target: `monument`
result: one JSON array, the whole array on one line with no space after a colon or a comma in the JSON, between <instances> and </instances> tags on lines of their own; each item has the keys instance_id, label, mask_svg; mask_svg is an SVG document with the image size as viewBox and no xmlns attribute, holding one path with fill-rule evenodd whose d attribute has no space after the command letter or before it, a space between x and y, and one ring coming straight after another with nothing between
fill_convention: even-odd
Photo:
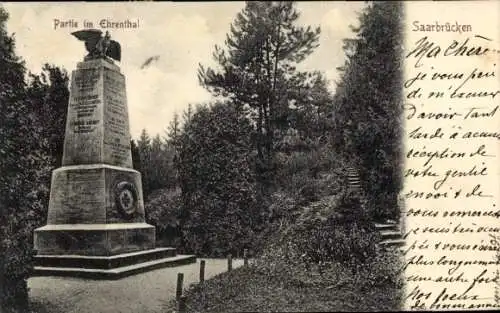
<instances>
[{"instance_id":1,"label":"monument","mask_svg":"<svg viewBox=\"0 0 500 313\"><path fill-rule=\"evenodd\" d=\"M72 73L62 164L52 175L47 225L34 231L35 262L35 275L64 275L103 278L117 278L153 268L196 262L194 256L176 254L175 248L156 248L155 243L155 228L145 222L145 215L141 179L141 174L132 168L129 122L126 95L125 77L113 60L121 61L121 49L118 42L111 40L108 32L103 36L100 30L85 30L72 33L78 39L83 40L89 53Z\"/></svg>"}]
</instances>

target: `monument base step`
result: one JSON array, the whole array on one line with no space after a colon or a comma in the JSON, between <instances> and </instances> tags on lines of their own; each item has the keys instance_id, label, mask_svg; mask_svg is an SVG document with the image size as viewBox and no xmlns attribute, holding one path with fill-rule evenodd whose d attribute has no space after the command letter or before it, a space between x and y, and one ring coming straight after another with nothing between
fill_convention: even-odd
<instances>
[{"instance_id":1,"label":"monument base step","mask_svg":"<svg viewBox=\"0 0 500 313\"><path fill-rule=\"evenodd\" d=\"M98 224L51 224L38 228L34 232L34 248L42 255L70 255L107 256L154 249L155 247L155 230L154 226L142 222L140 223L120 223Z\"/></svg>"},{"instance_id":2,"label":"monument base step","mask_svg":"<svg viewBox=\"0 0 500 313\"><path fill-rule=\"evenodd\" d=\"M77 277L95 279L119 279L128 276L156 269L167 267L172 267L187 264L196 263L196 256L192 255L175 255L177 256L167 257L150 261L143 262L136 264L118 267L117 268L107 269L76 267L61 267L39 266L35 266L33 276L62 276Z\"/></svg>"},{"instance_id":3,"label":"monument base step","mask_svg":"<svg viewBox=\"0 0 500 313\"><path fill-rule=\"evenodd\" d=\"M50 267L77 268L106 269L110 269L127 266L150 261L164 258L176 256L176 248L165 247L163 248L159 248L121 254L110 256L98 256L76 255L45 255L43 254L35 255L35 266Z\"/></svg>"}]
</instances>

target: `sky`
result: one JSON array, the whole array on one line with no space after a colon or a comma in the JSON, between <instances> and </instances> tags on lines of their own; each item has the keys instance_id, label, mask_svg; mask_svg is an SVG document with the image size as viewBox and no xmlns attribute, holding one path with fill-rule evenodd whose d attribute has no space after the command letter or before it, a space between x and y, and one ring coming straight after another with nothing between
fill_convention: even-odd
<instances>
[{"instance_id":1,"label":"sky","mask_svg":"<svg viewBox=\"0 0 500 313\"><path fill-rule=\"evenodd\" d=\"M215 45L223 45L226 35L235 16L245 6L244 2L202 2L180 3L127 2L123 3L46 3L2 3L10 16L7 25L7 31L16 37L16 51L25 61L29 71L39 73L43 64L48 63L63 67L69 72L73 71L86 53L83 43L69 34L74 31L84 29L84 21L92 21L95 28L105 30L98 25L101 19L118 22L127 20L140 23L137 28L109 29L112 38L122 45L122 60L118 63L126 78L131 137L137 139L143 127L151 135L163 135L175 112L180 114L190 105L210 101L211 95L198 84L197 74L198 64L215 65L212 56ZM348 25L358 25L357 14L362 10L363 2L297 2L297 8L301 13L299 24L321 27L320 46L298 68L302 70L321 70L331 82L332 92L338 75L336 68L344 63L344 53L342 49L342 39L354 37ZM146 68L141 69L141 65L152 56L160 56ZM60 20L57 28L55 20Z\"/></svg>"}]
</instances>

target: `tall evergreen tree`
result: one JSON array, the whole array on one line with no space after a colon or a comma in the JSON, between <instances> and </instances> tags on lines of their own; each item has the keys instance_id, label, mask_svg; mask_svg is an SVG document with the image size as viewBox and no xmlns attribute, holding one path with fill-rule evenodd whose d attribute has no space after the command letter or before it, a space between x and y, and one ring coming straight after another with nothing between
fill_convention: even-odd
<instances>
[{"instance_id":1,"label":"tall evergreen tree","mask_svg":"<svg viewBox=\"0 0 500 313\"><path fill-rule=\"evenodd\" d=\"M402 113L401 109L402 91L402 24L402 2L375 2L368 5L360 16L360 26L356 30L357 37L346 41L345 49L348 59L343 69L343 77L337 89L337 100L334 112L335 120L335 131L337 147L345 151L347 156L360 171L364 187L371 201L374 218L396 218L398 214L397 209L397 196L402 186L401 170L402 128Z\"/></svg>"},{"instance_id":2,"label":"tall evergreen tree","mask_svg":"<svg viewBox=\"0 0 500 313\"><path fill-rule=\"evenodd\" d=\"M182 116L183 120L182 119L183 124L185 124L189 123L194 113L193 111L193 107L191 103L189 103L188 106L187 110L184 111Z\"/></svg>"},{"instance_id":3,"label":"tall evergreen tree","mask_svg":"<svg viewBox=\"0 0 500 313\"><path fill-rule=\"evenodd\" d=\"M137 142L137 146L140 158L141 168L142 183L144 195L146 199L151 190L150 178L151 150L151 139L145 128L143 129Z\"/></svg>"},{"instance_id":4,"label":"tall evergreen tree","mask_svg":"<svg viewBox=\"0 0 500 313\"><path fill-rule=\"evenodd\" d=\"M150 167L150 182L151 190L159 189L166 187L170 185L169 180L172 179L173 174L172 170L174 169L169 167L169 159L168 150L164 146L163 142L159 134L152 138L151 147L151 162L148 166Z\"/></svg>"},{"instance_id":5,"label":"tall evergreen tree","mask_svg":"<svg viewBox=\"0 0 500 313\"><path fill-rule=\"evenodd\" d=\"M139 149L135 141L132 138L131 143L131 151L133 167L136 170L140 172L142 171L141 166L140 154Z\"/></svg>"},{"instance_id":6,"label":"tall evergreen tree","mask_svg":"<svg viewBox=\"0 0 500 313\"><path fill-rule=\"evenodd\" d=\"M173 119L170 123L167 130L166 145L166 149L171 153L170 166L172 167L174 176L173 179L174 185L178 184L179 173L178 170L179 160L180 140L181 130L179 118L179 114L175 113ZM189 106L187 111L191 111L191 106ZM187 122L188 124L191 117L187 118ZM188 113L192 116L192 111Z\"/></svg>"},{"instance_id":7,"label":"tall evergreen tree","mask_svg":"<svg viewBox=\"0 0 500 313\"><path fill-rule=\"evenodd\" d=\"M274 165L274 146L276 131L288 125L288 108L293 99L289 87L290 77L297 75L296 64L304 60L318 46L319 28L313 30L310 26L306 27L296 26L299 15L292 2L253 2L247 1L244 9L237 15L225 42L226 50L216 46L214 56L218 64L223 68L220 72L200 65L199 72L199 79L203 86L216 95L229 97L236 106L247 106L253 109L253 114L256 130L255 140L258 157L258 165L259 179L263 187L262 192L267 192L270 186Z\"/></svg>"}]
</instances>

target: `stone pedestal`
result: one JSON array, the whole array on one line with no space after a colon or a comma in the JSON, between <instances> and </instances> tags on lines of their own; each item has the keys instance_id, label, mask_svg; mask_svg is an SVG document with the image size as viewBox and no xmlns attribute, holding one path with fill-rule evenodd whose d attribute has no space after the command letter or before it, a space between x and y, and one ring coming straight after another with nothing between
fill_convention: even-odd
<instances>
[{"instance_id":1,"label":"stone pedestal","mask_svg":"<svg viewBox=\"0 0 500 313\"><path fill-rule=\"evenodd\" d=\"M35 258L46 265L52 261L56 266L64 260L74 260L76 269L82 259L74 256L96 257L102 261L124 254L144 251L151 258L163 254L151 253L155 248L155 228L145 222L145 217L142 188L140 173L132 168L128 111L126 98L125 79L118 66L105 59L96 59L79 63L72 75L62 166L53 172L48 213L47 225L34 231L34 245L39 255Z\"/></svg>"},{"instance_id":2,"label":"stone pedestal","mask_svg":"<svg viewBox=\"0 0 500 313\"><path fill-rule=\"evenodd\" d=\"M35 248L42 254L112 255L155 248L155 230L153 226L146 224L143 204L140 173L132 169L102 164L90 164L88 165L74 165L61 167L53 172L52 179L47 225L35 230Z\"/></svg>"}]
</instances>

